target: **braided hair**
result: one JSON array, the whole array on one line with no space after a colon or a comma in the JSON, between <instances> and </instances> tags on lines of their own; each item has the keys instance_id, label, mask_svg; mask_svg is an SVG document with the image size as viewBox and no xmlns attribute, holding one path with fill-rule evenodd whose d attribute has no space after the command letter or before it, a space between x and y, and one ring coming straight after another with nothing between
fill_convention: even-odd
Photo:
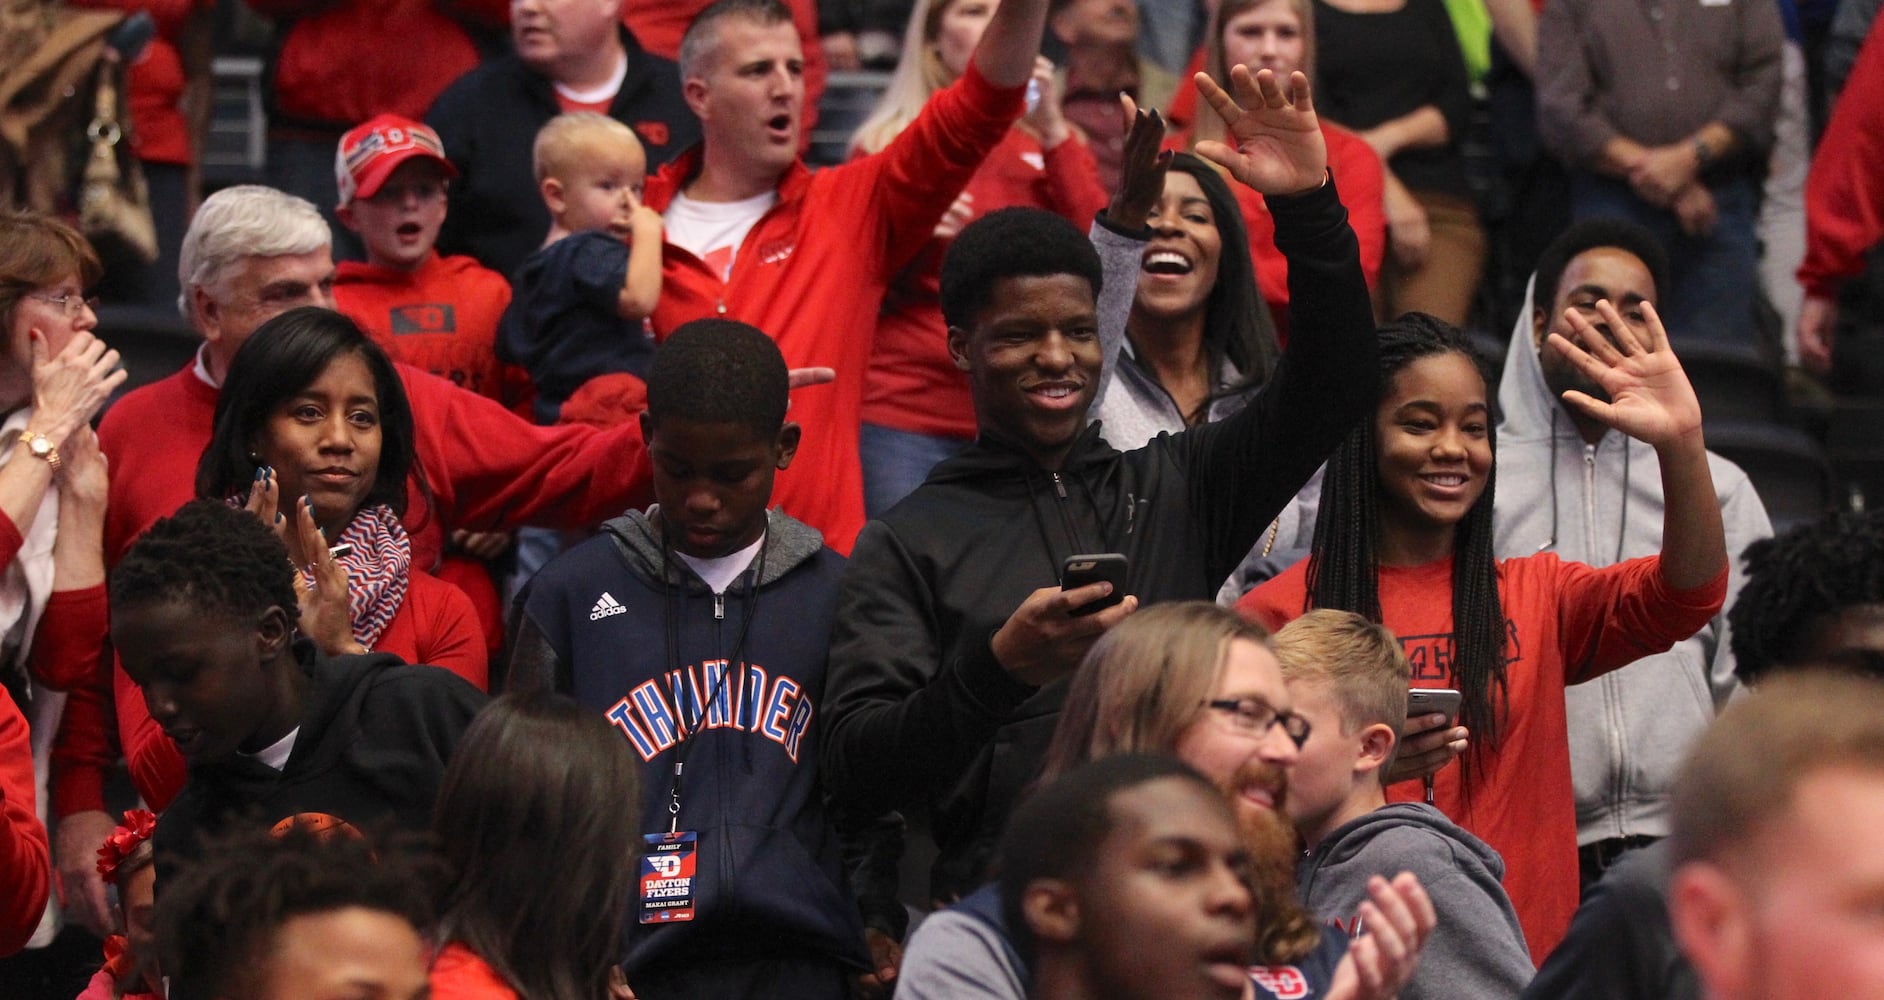
<instances>
[{"instance_id":1,"label":"braided hair","mask_svg":"<svg viewBox=\"0 0 1884 1000\"><path fill-rule=\"evenodd\" d=\"M1382 496L1377 464L1377 424L1370 416L1361 422L1328 462L1308 568L1306 609L1329 608L1354 612L1383 625L1378 586ZM1460 722L1476 734L1473 755L1496 748L1507 698L1507 626L1497 587L1493 537L1494 466L1479 497L1455 531L1452 591L1453 622L1451 672L1463 696ZM1424 313L1408 313L1378 330L1379 381L1384 394L1399 373L1417 360L1451 353L1468 358L1489 386L1488 367L1462 330ZM1496 455L1495 421L1487 421L1488 445Z\"/></svg>"}]
</instances>

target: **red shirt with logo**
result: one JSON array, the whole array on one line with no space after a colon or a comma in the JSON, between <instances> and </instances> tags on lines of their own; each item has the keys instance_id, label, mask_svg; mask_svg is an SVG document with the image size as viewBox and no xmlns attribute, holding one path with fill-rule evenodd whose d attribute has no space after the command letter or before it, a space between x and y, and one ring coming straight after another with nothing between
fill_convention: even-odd
<instances>
[{"instance_id":1,"label":"red shirt with logo","mask_svg":"<svg viewBox=\"0 0 1884 1000\"><path fill-rule=\"evenodd\" d=\"M338 310L353 319L394 359L424 370L507 406L513 406L520 389L527 387L527 377L506 370L495 355L498 324L511 299L511 289L503 277L467 256L441 256L435 253L411 273L360 262L339 263L333 292Z\"/></svg>"},{"instance_id":2,"label":"red shirt with logo","mask_svg":"<svg viewBox=\"0 0 1884 1000\"><path fill-rule=\"evenodd\" d=\"M798 162L779 178L779 200L745 236L727 280L696 256L670 244L664 248L663 290L652 320L658 338L693 319L719 316L750 323L775 338L789 367L829 366L839 373L835 383L793 392L791 418L806 431L792 467L778 474L773 500L792 516L820 530L831 547L847 555L864 520L858 443L865 374L885 288L931 238L937 222L1023 110L1024 87L998 89L986 81L972 65L960 81L935 95L915 121L881 152L814 173ZM664 213L673 197L700 169L701 153L696 146L648 180L646 204Z\"/></svg>"},{"instance_id":3,"label":"red shirt with logo","mask_svg":"<svg viewBox=\"0 0 1884 1000\"><path fill-rule=\"evenodd\" d=\"M1450 818L1494 847L1506 862L1505 883L1535 962L1541 962L1563 937L1580 899L1575 806L1569 756L1564 689L1668 648L1704 627L1724 600L1727 573L1694 591L1674 591L1663 579L1658 555L1595 568L1546 553L1498 563L1497 588L1507 623L1507 705L1501 717L1502 732L1494 752L1470 755L1443 768L1435 778L1435 804ZM1411 686L1457 688L1452 669L1452 558L1420 566L1379 568L1378 589L1383 624L1398 635L1412 665ZM1275 630L1304 612L1307 559L1246 594L1237 604L1238 612ZM1422 783L1413 780L1388 787L1390 801L1423 801Z\"/></svg>"}]
</instances>

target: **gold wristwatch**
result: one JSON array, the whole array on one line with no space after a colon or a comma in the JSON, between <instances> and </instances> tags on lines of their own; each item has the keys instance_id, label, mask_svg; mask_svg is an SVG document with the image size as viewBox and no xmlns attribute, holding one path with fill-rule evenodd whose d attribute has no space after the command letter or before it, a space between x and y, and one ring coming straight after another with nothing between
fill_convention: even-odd
<instances>
[{"instance_id":1,"label":"gold wristwatch","mask_svg":"<svg viewBox=\"0 0 1884 1000\"><path fill-rule=\"evenodd\" d=\"M44 459L55 473L61 470L62 460L51 438L35 432L22 430L18 439L34 457Z\"/></svg>"}]
</instances>

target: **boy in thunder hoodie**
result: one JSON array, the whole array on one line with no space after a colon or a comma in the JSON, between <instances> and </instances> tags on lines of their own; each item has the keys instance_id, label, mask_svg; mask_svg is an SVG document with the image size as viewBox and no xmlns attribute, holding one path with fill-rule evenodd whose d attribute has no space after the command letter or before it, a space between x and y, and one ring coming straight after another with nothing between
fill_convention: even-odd
<instances>
[{"instance_id":1,"label":"boy in thunder hoodie","mask_svg":"<svg viewBox=\"0 0 1884 1000\"><path fill-rule=\"evenodd\" d=\"M837 839L824 811L818 772L820 719L829 637L844 561L815 530L779 512L768 512L775 472L791 465L801 433L785 419L788 375L779 347L758 329L737 321L710 319L683 324L657 349L649 370L642 430L653 460L656 507L609 520L599 535L550 562L519 597L511 688L552 686L607 717L642 760L646 846L623 966L628 985L640 996L669 1000L680 997L844 998L850 978L866 969L862 920L844 879Z\"/></svg>"},{"instance_id":2,"label":"boy in thunder hoodie","mask_svg":"<svg viewBox=\"0 0 1884 1000\"><path fill-rule=\"evenodd\" d=\"M1430 895L1438 920L1412 978L1399 994L1403 1000L1511 998L1530 981L1535 971L1515 911L1501 884L1505 864L1495 850L1427 803L1387 803L1382 779L1397 749L1399 725L1406 719L1410 668L1398 639L1387 629L1351 612L1318 608L1289 623L1275 635L1273 646L1297 714L1310 722L1310 731L1291 774L1284 805L1308 849L1297 867L1297 888L1302 902L1334 931L1355 937L1365 932L1357 916L1371 879L1411 870Z\"/></svg>"}]
</instances>

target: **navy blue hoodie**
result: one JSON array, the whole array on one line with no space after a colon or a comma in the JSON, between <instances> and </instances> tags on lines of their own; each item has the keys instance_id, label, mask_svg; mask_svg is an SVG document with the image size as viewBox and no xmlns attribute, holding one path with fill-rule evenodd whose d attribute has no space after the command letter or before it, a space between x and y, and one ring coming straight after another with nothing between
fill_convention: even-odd
<instances>
[{"instance_id":1,"label":"navy blue hoodie","mask_svg":"<svg viewBox=\"0 0 1884 1000\"><path fill-rule=\"evenodd\" d=\"M543 569L519 598L510 680L511 689L551 686L606 716L643 762L643 833L667 831L673 763L686 752L678 826L698 833L693 920L666 924L639 924L639 898L633 904L624 970L631 984L641 970L709 960L822 957L861 970L867 967L861 920L844 878L838 840L826 815L818 773L821 714L829 636L844 560L812 529L774 510L759 558L723 595L715 595L682 560L665 552L658 526L638 511L607 521L601 535L568 551Z\"/></svg>"}]
</instances>

